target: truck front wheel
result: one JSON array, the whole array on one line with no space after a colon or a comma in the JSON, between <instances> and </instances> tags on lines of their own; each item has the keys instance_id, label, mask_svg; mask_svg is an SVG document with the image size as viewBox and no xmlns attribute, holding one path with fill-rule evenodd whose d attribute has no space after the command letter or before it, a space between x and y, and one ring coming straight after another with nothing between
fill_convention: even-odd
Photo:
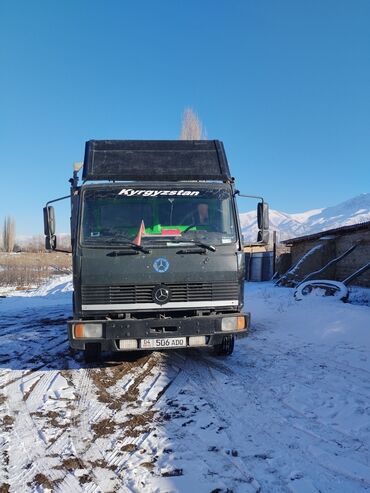
<instances>
[{"instance_id":1,"label":"truck front wheel","mask_svg":"<svg viewBox=\"0 0 370 493\"><path fill-rule=\"evenodd\" d=\"M214 351L216 355L221 356L227 356L232 354L234 349L234 343L235 339L233 335L227 335L229 336L224 336L221 343L214 346Z\"/></svg>"},{"instance_id":2,"label":"truck front wheel","mask_svg":"<svg viewBox=\"0 0 370 493\"><path fill-rule=\"evenodd\" d=\"M89 343L85 345L84 356L84 358L86 363L92 363L98 361L100 358L101 349L99 343Z\"/></svg>"}]
</instances>

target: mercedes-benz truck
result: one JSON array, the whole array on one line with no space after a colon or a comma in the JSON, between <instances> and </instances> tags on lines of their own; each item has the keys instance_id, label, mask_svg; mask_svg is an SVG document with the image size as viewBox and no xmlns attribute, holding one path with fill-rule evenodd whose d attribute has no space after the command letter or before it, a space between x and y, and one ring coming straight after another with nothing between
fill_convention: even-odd
<instances>
[{"instance_id":1,"label":"mercedes-benz truck","mask_svg":"<svg viewBox=\"0 0 370 493\"><path fill-rule=\"evenodd\" d=\"M204 141L165 141L91 140L86 143L81 185L78 178L79 166L74 169L69 196L48 202L44 210L44 225L47 250L58 250L55 232L55 212L51 203L67 198L71 200L71 237L73 264L73 318L67 322L71 348L84 351L86 361L96 360L102 351L126 351L213 347L219 355L232 354L235 339L247 336L251 314L243 312L245 269L242 236L236 202L237 191L231 175L222 142L216 140ZM265 242L268 226L268 205L261 199L258 206L259 241Z\"/></svg>"}]
</instances>

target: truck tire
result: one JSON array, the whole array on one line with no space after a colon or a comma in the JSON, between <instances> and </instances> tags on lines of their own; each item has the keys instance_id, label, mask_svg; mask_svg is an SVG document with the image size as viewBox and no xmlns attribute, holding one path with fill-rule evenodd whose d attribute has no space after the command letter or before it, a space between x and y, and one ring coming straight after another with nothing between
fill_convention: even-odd
<instances>
[{"instance_id":1,"label":"truck tire","mask_svg":"<svg viewBox=\"0 0 370 493\"><path fill-rule=\"evenodd\" d=\"M84 357L86 363L90 363L97 362L100 358L101 351L100 346L100 344L96 343L85 344Z\"/></svg>"},{"instance_id":2,"label":"truck tire","mask_svg":"<svg viewBox=\"0 0 370 493\"><path fill-rule=\"evenodd\" d=\"M221 343L214 346L214 351L216 355L221 356L228 356L232 354L234 349L234 343L235 339L233 335L228 335L230 336L224 336Z\"/></svg>"}]
</instances>

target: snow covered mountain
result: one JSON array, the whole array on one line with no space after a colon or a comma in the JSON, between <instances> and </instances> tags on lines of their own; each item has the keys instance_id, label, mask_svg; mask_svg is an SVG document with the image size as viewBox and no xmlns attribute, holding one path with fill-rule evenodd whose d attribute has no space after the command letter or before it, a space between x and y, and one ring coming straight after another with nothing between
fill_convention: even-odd
<instances>
[{"instance_id":1,"label":"snow covered mountain","mask_svg":"<svg viewBox=\"0 0 370 493\"><path fill-rule=\"evenodd\" d=\"M278 241L322 231L347 225L370 221L370 193L364 193L337 205L322 209L316 209L301 213L290 214L270 209L270 231L276 230ZM257 234L256 214L255 211L245 212L240 214L240 219L244 237L249 241L255 241Z\"/></svg>"}]
</instances>

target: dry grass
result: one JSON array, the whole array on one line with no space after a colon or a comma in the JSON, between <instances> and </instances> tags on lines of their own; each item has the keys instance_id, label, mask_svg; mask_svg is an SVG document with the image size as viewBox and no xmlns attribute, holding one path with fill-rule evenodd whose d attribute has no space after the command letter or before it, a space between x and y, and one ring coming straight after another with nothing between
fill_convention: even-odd
<instances>
[{"instance_id":1,"label":"dry grass","mask_svg":"<svg viewBox=\"0 0 370 493\"><path fill-rule=\"evenodd\" d=\"M55 275L66 274L71 272L72 268L71 266L72 260L71 254L59 253L55 252L51 253L8 253L0 252L0 286L5 287L15 287L19 289L25 289L31 287L37 287L50 278Z\"/></svg>"}]
</instances>

